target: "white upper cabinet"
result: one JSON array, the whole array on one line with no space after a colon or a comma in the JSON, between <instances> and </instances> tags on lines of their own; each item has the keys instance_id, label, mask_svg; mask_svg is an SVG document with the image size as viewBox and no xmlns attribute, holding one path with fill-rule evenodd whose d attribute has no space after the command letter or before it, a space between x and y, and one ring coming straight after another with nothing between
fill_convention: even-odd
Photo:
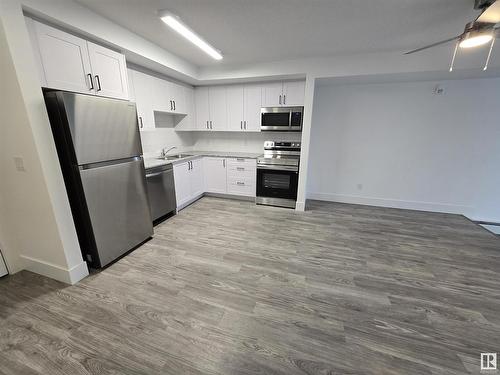
<instances>
[{"instance_id":1,"label":"white upper cabinet","mask_svg":"<svg viewBox=\"0 0 500 375\"><path fill-rule=\"evenodd\" d=\"M76 92L94 94L93 78L87 46L87 41L62 31L38 22L34 21L34 27L38 43L39 52L41 57L42 69L44 73L47 87Z\"/></svg>"},{"instance_id":2,"label":"white upper cabinet","mask_svg":"<svg viewBox=\"0 0 500 375\"><path fill-rule=\"evenodd\" d=\"M187 114L186 99L186 87L176 84L172 84L172 88L171 90L172 94L173 108L173 112L176 113L183 114Z\"/></svg>"},{"instance_id":3,"label":"white upper cabinet","mask_svg":"<svg viewBox=\"0 0 500 375\"><path fill-rule=\"evenodd\" d=\"M209 110L210 116L209 120L210 130L227 130L227 98L226 87L222 86L209 87Z\"/></svg>"},{"instance_id":4,"label":"white upper cabinet","mask_svg":"<svg viewBox=\"0 0 500 375\"><path fill-rule=\"evenodd\" d=\"M264 83L262 95L262 107L288 106L304 106L305 85L305 81L285 81L283 82Z\"/></svg>"},{"instance_id":5,"label":"white upper cabinet","mask_svg":"<svg viewBox=\"0 0 500 375\"><path fill-rule=\"evenodd\" d=\"M127 69L128 87L129 95L129 99L130 101L134 102L136 101L135 90L133 74L133 70L129 69Z\"/></svg>"},{"instance_id":6,"label":"white upper cabinet","mask_svg":"<svg viewBox=\"0 0 500 375\"><path fill-rule=\"evenodd\" d=\"M261 85L252 84L248 84L244 86L244 129L246 131L260 131L261 114L262 100L262 89Z\"/></svg>"},{"instance_id":7,"label":"white upper cabinet","mask_svg":"<svg viewBox=\"0 0 500 375\"><path fill-rule=\"evenodd\" d=\"M41 69L45 77L43 84L51 88L83 93L122 99L128 99L128 89L125 59L123 55L60 30L41 23L37 21L33 21L36 38L32 38L39 44L32 47L39 50Z\"/></svg>"},{"instance_id":8,"label":"white upper cabinet","mask_svg":"<svg viewBox=\"0 0 500 375\"><path fill-rule=\"evenodd\" d=\"M195 101L196 123L196 128L202 130L210 130L209 123L210 116L209 107L209 94L208 87L200 87L194 89L195 95L194 94Z\"/></svg>"},{"instance_id":9,"label":"white upper cabinet","mask_svg":"<svg viewBox=\"0 0 500 375\"><path fill-rule=\"evenodd\" d=\"M305 90L305 81L285 81L283 84L283 105L288 106L304 106Z\"/></svg>"},{"instance_id":10,"label":"white upper cabinet","mask_svg":"<svg viewBox=\"0 0 500 375\"><path fill-rule=\"evenodd\" d=\"M195 88L195 102L196 114L197 128L201 130L227 130L228 122L226 86L215 86L210 88L204 87Z\"/></svg>"},{"instance_id":11,"label":"white upper cabinet","mask_svg":"<svg viewBox=\"0 0 500 375\"><path fill-rule=\"evenodd\" d=\"M234 85L232 86L228 86L226 91L227 97L227 116L228 130L237 131L244 131L244 87L241 85ZM260 107L259 110L260 113Z\"/></svg>"},{"instance_id":12,"label":"white upper cabinet","mask_svg":"<svg viewBox=\"0 0 500 375\"><path fill-rule=\"evenodd\" d=\"M262 107L272 107L281 106L283 101L283 82L272 82L270 83L266 83L263 85L262 96Z\"/></svg>"},{"instance_id":13,"label":"white upper cabinet","mask_svg":"<svg viewBox=\"0 0 500 375\"><path fill-rule=\"evenodd\" d=\"M173 112L173 106L171 94L171 82L164 80L151 76L149 76L151 81L152 86L151 88L154 94L152 105L154 110L164 112Z\"/></svg>"},{"instance_id":14,"label":"white upper cabinet","mask_svg":"<svg viewBox=\"0 0 500 375\"><path fill-rule=\"evenodd\" d=\"M153 107L152 103L155 95L152 89L154 83L151 76L142 73L137 71L131 70L132 84L134 91L137 110L139 127L141 131L148 130L153 130L155 126Z\"/></svg>"},{"instance_id":15,"label":"white upper cabinet","mask_svg":"<svg viewBox=\"0 0 500 375\"><path fill-rule=\"evenodd\" d=\"M122 99L129 99L128 90L126 64L124 55L90 42L87 42L92 71L94 76L94 85L97 95Z\"/></svg>"},{"instance_id":16,"label":"white upper cabinet","mask_svg":"<svg viewBox=\"0 0 500 375\"><path fill-rule=\"evenodd\" d=\"M151 77L154 82L154 86L155 96L153 106L154 110L164 112L182 114L187 114L185 92L185 87L175 83L151 76Z\"/></svg>"},{"instance_id":17,"label":"white upper cabinet","mask_svg":"<svg viewBox=\"0 0 500 375\"><path fill-rule=\"evenodd\" d=\"M227 97L228 130L235 131L260 131L260 115L262 96L262 89L260 85L252 84L246 85L237 85L227 86Z\"/></svg>"}]
</instances>

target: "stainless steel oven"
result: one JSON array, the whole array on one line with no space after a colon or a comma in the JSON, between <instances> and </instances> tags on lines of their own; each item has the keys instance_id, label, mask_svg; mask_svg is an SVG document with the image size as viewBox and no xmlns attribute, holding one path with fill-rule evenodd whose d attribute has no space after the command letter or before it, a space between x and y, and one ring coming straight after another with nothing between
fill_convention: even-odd
<instances>
[{"instance_id":1,"label":"stainless steel oven","mask_svg":"<svg viewBox=\"0 0 500 375\"><path fill-rule=\"evenodd\" d=\"M258 158L257 165L257 182L256 203L259 204L295 208L297 196L299 164L300 158L300 142L288 142L266 141L264 148L264 155Z\"/></svg>"},{"instance_id":2,"label":"stainless steel oven","mask_svg":"<svg viewBox=\"0 0 500 375\"><path fill-rule=\"evenodd\" d=\"M303 115L303 107L263 107L261 110L261 131L289 131L298 132L302 131Z\"/></svg>"}]
</instances>

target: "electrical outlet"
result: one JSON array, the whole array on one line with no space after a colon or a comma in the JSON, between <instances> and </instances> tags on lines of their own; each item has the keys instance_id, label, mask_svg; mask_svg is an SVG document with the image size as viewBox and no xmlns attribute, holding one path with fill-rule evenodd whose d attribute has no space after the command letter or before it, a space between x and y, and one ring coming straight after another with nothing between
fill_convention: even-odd
<instances>
[{"instance_id":1,"label":"electrical outlet","mask_svg":"<svg viewBox=\"0 0 500 375\"><path fill-rule=\"evenodd\" d=\"M436 85L433 91L434 94L437 95L443 95L445 91L443 87L440 85Z\"/></svg>"},{"instance_id":2,"label":"electrical outlet","mask_svg":"<svg viewBox=\"0 0 500 375\"><path fill-rule=\"evenodd\" d=\"M16 170L20 172L25 172L26 170L24 166L24 161L22 157L13 157Z\"/></svg>"}]
</instances>

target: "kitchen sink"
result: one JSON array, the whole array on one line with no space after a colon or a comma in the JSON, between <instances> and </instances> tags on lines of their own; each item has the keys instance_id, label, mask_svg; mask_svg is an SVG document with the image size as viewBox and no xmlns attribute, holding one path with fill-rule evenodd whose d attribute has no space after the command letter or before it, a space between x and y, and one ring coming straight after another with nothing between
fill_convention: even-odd
<instances>
[{"instance_id":1,"label":"kitchen sink","mask_svg":"<svg viewBox=\"0 0 500 375\"><path fill-rule=\"evenodd\" d=\"M192 156L194 155L188 154L178 154L176 155L170 155L165 157L161 157L158 159L165 160L176 160Z\"/></svg>"}]
</instances>

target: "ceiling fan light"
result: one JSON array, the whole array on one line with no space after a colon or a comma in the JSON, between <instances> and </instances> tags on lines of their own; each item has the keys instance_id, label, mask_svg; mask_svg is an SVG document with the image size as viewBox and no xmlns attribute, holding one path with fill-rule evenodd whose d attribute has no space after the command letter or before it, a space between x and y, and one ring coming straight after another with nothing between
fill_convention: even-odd
<instances>
[{"instance_id":1,"label":"ceiling fan light","mask_svg":"<svg viewBox=\"0 0 500 375\"><path fill-rule=\"evenodd\" d=\"M471 48L480 46L489 43L493 39L493 35L490 33L483 33L481 34L477 34L467 35L459 44L460 48Z\"/></svg>"}]
</instances>

